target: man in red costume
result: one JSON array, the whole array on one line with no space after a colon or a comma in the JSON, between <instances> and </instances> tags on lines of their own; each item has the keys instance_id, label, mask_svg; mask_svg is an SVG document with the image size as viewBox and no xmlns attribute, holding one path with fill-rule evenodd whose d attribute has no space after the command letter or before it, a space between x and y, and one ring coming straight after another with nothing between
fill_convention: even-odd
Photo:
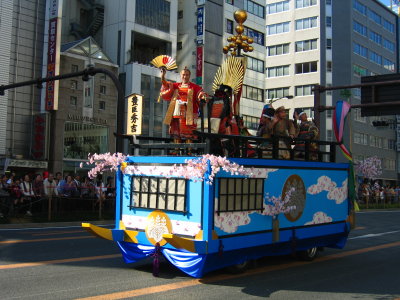
<instances>
[{"instance_id":1,"label":"man in red costume","mask_svg":"<svg viewBox=\"0 0 400 300\"><path fill-rule=\"evenodd\" d=\"M197 127L197 120L199 116L200 99L206 99L206 95L203 91L201 87L191 82L190 81L190 70L185 67L181 72L181 83L173 83L165 80L166 69L161 67L161 75L162 85L160 94L162 99L170 102L164 121L164 124L170 125L169 133L174 139L174 143L179 143L183 140L190 144L194 138L196 138L193 132Z\"/></svg>"}]
</instances>

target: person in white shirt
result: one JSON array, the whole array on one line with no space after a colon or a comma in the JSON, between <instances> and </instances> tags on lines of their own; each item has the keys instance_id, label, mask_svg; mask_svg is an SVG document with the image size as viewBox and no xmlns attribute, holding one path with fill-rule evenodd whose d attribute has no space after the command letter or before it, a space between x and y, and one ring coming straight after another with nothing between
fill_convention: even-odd
<instances>
[{"instance_id":1,"label":"person in white shirt","mask_svg":"<svg viewBox=\"0 0 400 300\"><path fill-rule=\"evenodd\" d=\"M44 187L44 192L47 197L51 197L58 196L58 192L56 182L54 179L54 175L51 173L49 173L48 178L45 179L43 183Z\"/></svg>"},{"instance_id":2,"label":"person in white shirt","mask_svg":"<svg viewBox=\"0 0 400 300\"><path fill-rule=\"evenodd\" d=\"M30 178L28 174L27 173L24 177L24 180L21 182L20 187L22 192L21 203L28 202L28 208L26 212L27 217L28 216L32 216L31 210L32 204L31 200L35 195L32 186L32 182L31 184Z\"/></svg>"}]
</instances>

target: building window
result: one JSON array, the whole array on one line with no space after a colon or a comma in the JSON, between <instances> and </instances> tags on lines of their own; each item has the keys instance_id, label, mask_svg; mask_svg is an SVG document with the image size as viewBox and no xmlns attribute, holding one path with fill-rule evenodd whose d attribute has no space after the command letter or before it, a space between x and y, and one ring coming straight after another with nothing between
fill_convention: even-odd
<instances>
[{"instance_id":1,"label":"building window","mask_svg":"<svg viewBox=\"0 0 400 300\"><path fill-rule=\"evenodd\" d=\"M394 24L385 19L383 19L383 27L391 33L394 33L394 26L395 28Z\"/></svg>"},{"instance_id":2,"label":"building window","mask_svg":"<svg viewBox=\"0 0 400 300\"><path fill-rule=\"evenodd\" d=\"M264 34L253 29L246 27L244 27L244 35L246 35L248 37L253 38L254 42L255 43L264 46Z\"/></svg>"},{"instance_id":3,"label":"building window","mask_svg":"<svg viewBox=\"0 0 400 300\"><path fill-rule=\"evenodd\" d=\"M71 82L71 89L75 90L78 89L78 81L74 80L71 80L70 84Z\"/></svg>"},{"instance_id":4,"label":"building window","mask_svg":"<svg viewBox=\"0 0 400 300\"><path fill-rule=\"evenodd\" d=\"M333 112L332 110L327 110L326 113L326 117L328 118L332 118Z\"/></svg>"},{"instance_id":5,"label":"building window","mask_svg":"<svg viewBox=\"0 0 400 300\"><path fill-rule=\"evenodd\" d=\"M294 7L299 8L303 8L311 6L317 5L317 0L296 0L295 4L296 6Z\"/></svg>"},{"instance_id":6,"label":"building window","mask_svg":"<svg viewBox=\"0 0 400 300\"><path fill-rule=\"evenodd\" d=\"M183 48L183 43L182 42L178 42L177 45L177 50L182 50Z\"/></svg>"},{"instance_id":7,"label":"building window","mask_svg":"<svg viewBox=\"0 0 400 300\"><path fill-rule=\"evenodd\" d=\"M285 65L283 66L279 66L267 68L267 77L271 78L272 77L277 77L288 76L289 74L289 65Z\"/></svg>"},{"instance_id":8,"label":"building window","mask_svg":"<svg viewBox=\"0 0 400 300\"><path fill-rule=\"evenodd\" d=\"M379 45L382 45L382 36L379 34L371 30L369 32L369 39Z\"/></svg>"},{"instance_id":9,"label":"building window","mask_svg":"<svg viewBox=\"0 0 400 300\"><path fill-rule=\"evenodd\" d=\"M290 28L290 22L282 22L284 23L279 23L275 24L267 25L267 35L272 35L284 33L289 32Z\"/></svg>"},{"instance_id":10,"label":"building window","mask_svg":"<svg viewBox=\"0 0 400 300\"><path fill-rule=\"evenodd\" d=\"M327 130L327 141L333 141L333 131L331 130Z\"/></svg>"},{"instance_id":11,"label":"building window","mask_svg":"<svg viewBox=\"0 0 400 300\"><path fill-rule=\"evenodd\" d=\"M368 74L368 69L365 68L355 64L353 66L353 73L354 75L359 77L363 76L367 76Z\"/></svg>"},{"instance_id":12,"label":"building window","mask_svg":"<svg viewBox=\"0 0 400 300\"><path fill-rule=\"evenodd\" d=\"M368 31L367 27L360 23L354 20L353 21L353 31L354 31L365 37L367 37L367 33Z\"/></svg>"},{"instance_id":13,"label":"building window","mask_svg":"<svg viewBox=\"0 0 400 300\"><path fill-rule=\"evenodd\" d=\"M353 0L353 9L357 11L363 15L366 16L367 14L367 7L361 3L357 0Z\"/></svg>"},{"instance_id":14,"label":"building window","mask_svg":"<svg viewBox=\"0 0 400 300\"><path fill-rule=\"evenodd\" d=\"M249 56L247 56L247 69L262 73L264 73L264 61L262 60L257 59Z\"/></svg>"},{"instance_id":15,"label":"building window","mask_svg":"<svg viewBox=\"0 0 400 300\"><path fill-rule=\"evenodd\" d=\"M261 18L265 19L265 17L264 6L258 4L250 0L244 0L244 9L248 12Z\"/></svg>"},{"instance_id":16,"label":"building window","mask_svg":"<svg viewBox=\"0 0 400 300\"><path fill-rule=\"evenodd\" d=\"M383 39L383 47L390 51L390 52L394 53L395 49L395 44L392 42L386 39Z\"/></svg>"},{"instance_id":17,"label":"building window","mask_svg":"<svg viewBox=\"0 0 400 300\"><path fill-rule=\"evenodd\" d=\"M179 10L178 13L178 19L182 19L183 17L183 10Z\"/></svg>"},{"instance_id":18,"label":"building window","mask_svg":"<svg viewBox=\"0 0 400 300\"><path fill-rule=\"evenodd\" d=\"M70 105L76 107L77 105L77 97L75 96L70 96Z\"/></svg>"},{"instance_id":19,"label":"building window","mask_svg":"<svg viewBox=\"0 0 400 300\"><path fill-rule=\"evenodd\" d=\"M99 109L101 110L105 110L106 108L106 102L104 101L99 101Z\"/></svg>"},{"instance_id":20,"label":"building window","mask_svg":"<svg viewBox=\"0 0 400 300\"><path fill-rule=\"evenodd\" d=\"M326 5L331 5L331 0L327 0L325 1Z\"/></svg>"},{"instance_id":21,"label":"building window","mask_svg":"<svg viewBox=\"0 0 400 300\"><path fill-rule=\"evenodd\" d=\"M289 96L289 87L281 87L283 88L268 89L266 95L267 93L267 99L283 98Z\"/></svg>"},{"instance_id":22,"label":"building window","mask_svg":"<svg viewBox=\"0 0 400 300\"><path fill-rule=\"evenodd\" d=\"M367 121L366 117L362 117L361 113L361 109L360 108L356 108L355 110L354 108L354 120L358 122L364 123L368 122Z\"/></svg>"},{"instance_id":23,"label":"building window","mask_svg":"<svg viewBox=\"0 0 400 300\"><path fill-rule=\"evenodd\" d=\"M229 4L234 5L234 0L226 0L226 3Z\"/></svg>"},{"instance_id":24,"label":"building window","mask_svg":"<svg viewBox=\"0 0 400 300\"><path fill-rule=\"evenodd\" d=\"M105 95L106 93L106 86L102 85L100 85L100 93Z\"/></svg>"},{"instance_id":25,"label":"building window","mask_svg":"<svg viewBox=\"0 0 400 300\"><path fill-rule=\"evenodd\" d=\"M219 212L244 211L263 210L264 204L263 196L264 194L264 179L252 178L220 178L217 183L218 189L217 194L218 192L216 207L217 207L216 211Z\"/></svg>"},{"instance_id":26,"label":"building window","mask_svg":"<svg viewBox=\"0 0 400 300\"><path fill-rule=\"evenodd\" d=\"M384 68L385 68L390 71L393 72L395 71L395 66L394 62L391 61L391 60L384 58L383 59L383 64Z\"/></svg>"},{"instance_id":27,"label":"building window","mask_svg":"<svg viewBox=\"0 0 400 300\"><path fill-rule=\"evenodd\" d=\"M260 118L258 117L250 116L246 115L243 115L244 126L249 129L256 130L258 129Z\"/></svg>"},{"instance_id":28,"label":"building window","mask_svg":"<svg viewBox=\"0 0 400 300\"><path fill-rule=\"evenodd\" d=\"M233 21L228 19L226 21L226 32L232 34L233 34Z\"/></svg>"},{"instance_id":29,"label":"building window","mask_svg":"<svg viewBox=\"0 0 400 300\"><path fill-rule=\"evenodd\" d=\"M295 30L301 30L313 28L317 27L317 17L310 17L308 18L307 18L296 20L295 26Z\"/></svg>"},{"instance_id":30,"label":"building window","mask_svg":"<svg viewBox=\"0 0 400 300\"><path fill-rule=\"evenodd\" d=\"M146 177L146 176L132 176L131 189L131 195L130 208L138 208L157 209L173 211L186 212L186 185L187 181L185 179L177 178Z\"/></svg>"},{"instance_id":31,"label":"building window","mask_svg":"<svg viewBox=\"0 0 400 300\"><path fill-rule=\"evenodd\" d=\"M353 51L354 53L363 57L366 58L368 57L368 49L365 47L359 44L354 42L353 45Z\"/></svg>"},{"instance_id":32,"label":"building window","mask_svg":"<svg viewBox=\"0 0 400 300\"><path fill-rule=\"evenodd\" d=\"M332 90L327 90L326 93L328 95L332 95ZM332 84L328 84L325 86L330 87L332 86Z\"/></svg>"},{"instance_id":33,"label":"building window","mask_svg":"<svg viewBox=\"0 0 400 300\"><path fill-rule=\"evenodd\" d=\"M326 42L326 48L328 49L332 49L332 39L327 39Z\"/></svg>"},{"instance_id":34,"label":"building window","mask_svg":"<svg viewBox=\"0 0 400 300\"><path fill-rule=\"evenodd\" d=\"M87 153L104 153L109 152L108 133L108 127L85 123L65 122L64 129L64 158L83 159L87 159Z\"/></svg>"},{"instance_id":35,"label":"building window","mask_svg":"<svg viewBox=\"0 0 400 300\"><path fill-rule=\"evenodd\" d=\"M383 24L382 23L382 17L374 11L370 9L368 9L368 15L369 19L370 19L379 25Z\"/></svg>"},{"instance_id":36,"label":"building window","mask_svg":"<svg viewBox=\"0 0 400 300\"><path fill-rule=\"evenodd\" d=\"M78 65L72 64L71 67L71 72L73 73L78 72L79 68L78 69Z\"/></svg>"},{"instance_id":37,"label":"building window","mask_svg":"<svg viewBox=\"0 0 400 300\"><path fill-rule=\"evenodd\" d=\"M391 150L396 150L396 140L388 139L388 149Z\"/></svg>"},{"instance_id":38,"label":"building window","mask_svg":"<svg viewBox=\"0 0 400 300\"><path fill-rule=\"evenodd\" d=\"M263 89L261 89L254 87L246 85L243 85L242 96L248 99L249 99L262 102L264 101L264 94Z\"/></svg>"},{"instance_id":39,"label":"building window","mask_svg":"<svg viewBox=\"0 0 400 300\"><path fill-rule=\"evenodd\" d=\"M327 67L326 71L328 72L332 72L332 61L327 61Z\"/></svg>"},{"instance_id":40,"label":"building window","mask_svg":"<svg viewBox=\"0 0 400 300\"><path fill-rule=\"evenodd\" d=\"M295 52L301 52L305 51L316 50L317 48L317 39L313 39L309 40L297 41L295 44Z\"/></svg>"},{"instance_id":41,"label":"building window","mask_svg":"<svg viewBox=\"0 0 400 300\"><path fill-rule=\"evenodd\" d=\"M267 47L267 50L268 56L274 56L278 55L287 54L289 53L289 43L285 43L287 44L282 44L270 46Z\"/></svg>"},{"instance_id":42,"label":"building window","mask_svg":"<svg viewBox=\"0 0 400 300\"><path fill-rule=\"evenodd\" d=\"M326 27L332 27L332 17L331 16L327 16L326 19Z\"/></svg>"},{"instance_id":43,"label":"building window","mask_svg":"<svg viewBox=\"0 0 400 300\"><path fill-rule=\"evenodd\" d=\"M368 145L368 135L363 133L355 132L354 131L353 140L355 144ZM371 136L371 141L373 137L374 136Z\"/></svg>"},{"instance_id":44,"label":"building window","mask_svg":"<svg viewBox=\"0 0 400 300\"><path fill-rule=\"evenodd\" d=\"M301 74L313 72L317 72L317 61L312 61L314 62L299 63L295 65L295 74Z\"/></svg>"},{"instance_id":45,"label":"building window","mask_svg":"<svg viewBox=\"0 0 400 300\"><path fill-rule=\"evenodd\" d=\"M392 159L385 159L384 162L384 167L386 170L390 170L392 171L396 169L395 166L396 168L396 161Z\"/></svg>"},{"instance_id":46,"label":"building window","mask_svg":"<svg viewBox=\"0 0 400 300\"><path fill-rule=\"evenodd\" d=\"M271 14L278 13L286 11L289 11L289 0L285 0L287 1L282 1L270 4L267 5L267 14Z\"/></svg>"},{"instance_id":47,"label":"building window","mask_svg":"<svg viewBox=\"0 0 400 300\"><path fill-rule=\"evenodd\" d=\"M369 51L369 59L370 61L375 63L379 65L382 65L382 56L377 53L373 51Z\"/></svg>"},{"instance_id":48,"label":"building window","mask_svg":"<svg viewBox=\"0 0 400 300\"><path fill-rule=\"evenodd\" d=\"M351 94L356 98L361 98L361 88L355 88L351 89Z\"/></svg>"},{"instance_id":49,"label":"building window","mask_svg":"<svg viewBox=\"0 0 400 300\"><path fill-rule=\"evenodd\" d=\"M295 96L304 96L313 95L313 91L312 90L314 86L315 85L304 85L300 86L296 86L295 89Z\"/></svg>"},{"instance_id":50,"label":"building window","mask_svg":"<svg viewBox=\"0 0 400 300\"><path fill-rule=\"evenodd\" d=\"M170 2L165 0L154 0L150 1L146 0L136 0L135 15L135 22L139 24L165 32L169 32L170 24Z\"/></svg>"}]
</instances>

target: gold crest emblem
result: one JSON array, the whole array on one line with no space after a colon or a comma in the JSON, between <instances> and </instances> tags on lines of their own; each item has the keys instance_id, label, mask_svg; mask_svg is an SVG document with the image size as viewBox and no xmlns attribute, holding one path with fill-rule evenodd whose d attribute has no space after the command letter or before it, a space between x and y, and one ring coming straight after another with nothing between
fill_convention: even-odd
<instances>
[{"instance_id":1,"label":"gold crest emblem","mask_svg":"<svg viewBox=\"0 0 400 300\"><path fill-rule=\"evenodd\" d=\"M172 225L170 220L168 216L164 212L160 211L152 211L147 218L147 225L145 231L148 240L155 246L158 242L160 246L166 245L167 241L163 238L163 234L168 234L172 233Z\"/></svg>"}]
</instances>

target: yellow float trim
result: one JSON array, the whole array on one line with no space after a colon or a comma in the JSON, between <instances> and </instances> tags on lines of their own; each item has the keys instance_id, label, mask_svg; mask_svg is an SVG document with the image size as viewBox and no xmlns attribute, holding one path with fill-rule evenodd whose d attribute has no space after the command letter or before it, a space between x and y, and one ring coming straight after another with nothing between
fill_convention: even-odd
<instances>
[{"instance_id":1,"label":"yellow float trim","mask_svg":"<svg viewBox=\"0 0 400 300\"><path fill-rule=\"evenodd\" d=\"M136 237L137 236L139 232L137 231L128 230L124 230L124 240L125 242L138 243L138 241Z\"/></svg>"},{"instance_id":2,"label":"yellow float trim","mask_svg":"<svg viewBox=\"0 0 400 300\"><path fill-rule=\"evenodd\" d=\"M84 228L90 233L101 238L109 240L113 240L112 233L110 229L103 228L89 223L82 223L82 227Z\"/></svg>"},{"instance_id":3,"label":"yellow float trim","mask_svg":"<svg viewBox=\"0 0 400 300\"><path fill-rule=\"evenodd\" d=\"M198 240L203 240L203 230L201 230L196 234L195 239ZM214 229L212 232L212 239L215 240L219 239L218 235Z\"/></svg>"},{"instance_id":4,"label":"yellow float trim","mask_svg":"<svg viewBox=\"0 0 400 300\"><path fill-rule=\"evenodd\" d=\"M190 239L178 237L178 236L171 234L163 234L163 239L164 239L170 244L176 248L179 249L184 249L190 252L195 253L196 251L194 241Z\"/></svg>"}]
</instances>

